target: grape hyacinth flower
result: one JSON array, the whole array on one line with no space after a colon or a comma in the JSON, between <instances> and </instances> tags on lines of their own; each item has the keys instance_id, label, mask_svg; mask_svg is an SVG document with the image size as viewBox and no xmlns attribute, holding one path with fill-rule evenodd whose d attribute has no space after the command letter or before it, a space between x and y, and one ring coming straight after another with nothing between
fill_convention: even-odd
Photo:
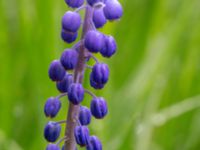
<instances>
[{"instance_id":1,"label":"grape hyacinth flower","mask_svg":"<svg viewBox=\"0 0 200 150\"><path fill-rule=\"evenodd\" d=\"M66 70L69 70L74 69L77 63L78 57L78 52L76 50L72 49L66 49L62 54L61 58L60 59L61 63Z\"/></svg>"},{"instance_id":2,"label":"grape hyacinth flower","mask_svg":"<svg viewBox=\"0 0 200 150\"><path fill-rule=\"evenodd\" d=\"M106 0L104 9L104 13L105 17L109 20L115 20L121 18L122 14L123 14L123 10L121 5L118 0Z\"/></svg>"},{"instance_id":3,"label":"grape hyacinth flower","mask_svg":"<svg viewBox=\"0 0 200 150\"><path fill-rule=\"evenodd\" d=\"M66 31L65 29L62 29L61 33L61 37L63 40L64 41L67 43L71 43L75 41L78 35L78 33L76 32L73 33L73 32Z\"/></svg>"},{"instance_id":4,"label":"grape hyacinth flower","mask_svg":"<svg viewBox=\"0 0 200 150\"><path fill-rule=\"evenodd\" d=\"M93 21L96 28L100 28L104 26L105 23L106 25L107 20L104 14L103 8L97 8L94 10L93 17Z\"/></svg>"},{"instance_id":5,"label":"grape hyacinth flower","mask_svg":"<svg viewBox=\"0 0 200 150\"><path fill-rule=\"evenodd\" d=\"M103 57L108 57L109 58L113 55L115 54L117 47L115 39L111 36L105 36L105 46L100 52Z\"/></svg>"},{"instance_id":6,"label":"grape hyacinth flower","mask_svg":"<svg viewBox=\"0 0 200 150\"><path fill-rule=\"evenodd\" d=\"M82 146L82 147L87 145L89 140L89 131L87 127L85 126L76 126L75 131L74 129L74 134L76 141L78 145Z\"/></svg>"},{"instance_id":7,"label":"grape hyacinth flower","mask_svg":"<svg viewBox=\"0 0 200 150\"><path fill-rule=\"evenodd\" d=\"M90 108L91 106L91 112L93 116L97 119L101 119L105 117L108 111L107 106L107 104L105 100L101 97L97 98L96 96L91 102Z\"/></svg>"},{"instance_id":8,"label":"grape hyacinth flower","mask_svg":"<svg viewBox=\"0 0 200 150\"><path fill-rule=\"evenodd\" d=\"M75 105L79 104L83 99L84 97L84 89L82 85L83 84L77 83L73 83L69 86L68 91L68 97L69 101Z\"/></svg>"},{"instance_id":9,"label":"grape hyacinth flower","mask_svg":"<svg viewBox=\"0 0 200 150\"><path fill-rule=\"evenodd\" d=\"M89 125L91 121L91 112L87 107L83 106L81 106L79 112L79 121L81 125Z\"/></svg>"},{"instance_id":10,"label":"grape hyacinth flower","mask_svg":"<svg viewBox=\"0 0 200 150\"><path fill-rule=\"evenodd\" d=\"M48 122L45 128L44 132L44 136L47 141L51 142L55 142L58 138L60 134L61 128L61 127L58 123L54 122L50 122L52 121Z\"/></svg>"},{"instance_id":11,"label":"grape hyacinth flower","mask_svg":"<svg viewBox=\"0 0 200 150\"><path fill-rule=\"evenodd\" d=\"M56 60L55 60L50 64L49 71L49 76L52 81L60 81L64 78L65 74L65 72L64 68L61 64L60 61Z\"/></svg>"},{"instance_id":12,"label":"grape hyacinth flower","mask_svg":"<svg viewBox=\"0 0 200 150\"><path fill-rule=\"evenodd\" d=\"M66 74L62 81L57 82L56 85L58 90L62 93L63 93L67 92L69 87L73 82L73 78L72 74L70 74L66 73Z\"/></svg>"},{"instance_id":13,"label":"grape hyacinth flower","mask_svg":"<svg viewBox=\"0 0 200 150\"><path fill-rule=\"evenodd\" d=\"M63 52L59 60L52 61L48 70L49 78L56 84L56 88L61 93L57 96L48 98L45 104L44 109L45 116L49 118L55 118L60 110L62 98L67 98L69 103L67 116L66 120L56 121L49 121L44 128L44 137L49 143L46 148L46 150L77 150L77 146L83 147L87 150L102 150L102 144L100 140L97 136L90 136L89 129L88 127L92 121L92 116L96 119L103 119L108 113L108 108L106 100L102 97L98 97L89 90L84 88L83 84L83 80L86 69L89 69L90 73L90 77L87 81L89 82L91 87L98 90L104 88L109 79L110 71L108 65L98 60L95 56L96 53L100 53L104 58L109 58L115 54L117 50L117 45L115 39L110 35L106 35L97 30L97 28L102 28L107 22L120 19L123 13L122 6L118 0L65 0L65 2L72 10L67 11L62 18L61 25L61 39L67 43L72 43L77 40L79 30L82 25L82 33L80 40L70 48L66 48ZM89 106L83 106L82 103L85 94L89 94L92 98ZM65 126L65 134L62 138L58 139L60 135L63 123ZM91 67L87 64L90 59L93 59L95 63ZM83 19L79 13L80 10L85 10L85 15ZM59 144L63 141L62 148Z\"/></svg>"},{"instance_id":14,"label":"grape hyacinth flower","mask_svg":"<svg viewBox=\"0 0 200 150\"><path fill-rule=\"evenodd\" d=\"M59 146L56 144L49 144L46 148L46 150L60 150Z\"/></svg>"},{"instance_id":15,"label":"grape hyacinth flower","mask_svg":"<svg viewBox=\"0 0 200 150\"><path fill-rule=\"evenodd\" d=\"M81 24L81 19L80 15L76 12L69 11L65 13L62 19L62 28L67 31L72 32L77 32Z\"/></svg>"},{"instance_id":16,"label":"grape hyacinth flower","mask_svg":"<svg viewBox=\"0 0 200 150\"><path fill-rule=\"evenodd\" d=\"M84 1L85 0L65 0L66 4L70 7L75 8L77 8L83 5Z\"/></svg>"},{"instance_id":17,"label":"grape hyacinth flower","mask_svg":"<svg viewBox=\"0 0 200 150\"><path fill-rule=\"evenodd\" d=\"M101 141L97 138L99 137L94 136L90 136L88 144L86 148L88 150L102 150L102 146Z\"/></svg>"},{"instance_id":18,"label":"grape hyacinth flower","mask_svg":"<svg viewBox=\"0 0 200 150\"><path fill-rule=\"evenodd\" d=\"M89 30L85 36L85 46L88 50L89 51L95 53L96 53L102 50L104 47L105 46L104 35L101 33L100 32L91 30L90 32Z\"/></svg>"},{"instance_id":19,"label":"grape hyacinth flower","mask_svg":"<svg viewBox=\"0 0 200 150\"><path fill-rule=\"evenodd\" d=\"M92 71L90 75L90 84L93 88L98 89L102 89L107 82L109 78L109 69L107 65L102 63L97 63L93 66Z\"/></svg>"},{"instance_id":20,"label":"grape hyacinth flower","mask_svg":"<svg viewBox=\"0 0 200 150\"><path fill-rule=\"evenodd\" d=\"M54 118L57 114L59 111L61 107L61 103L59 99L58 98L50 97L46 102L44 108L44 110L46 117Z\"/></svg>"}]
</instances>

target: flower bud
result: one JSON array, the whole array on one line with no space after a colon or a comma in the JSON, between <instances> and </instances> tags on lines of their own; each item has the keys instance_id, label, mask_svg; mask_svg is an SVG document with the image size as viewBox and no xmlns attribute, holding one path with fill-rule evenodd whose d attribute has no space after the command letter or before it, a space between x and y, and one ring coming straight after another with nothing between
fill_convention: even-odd
<instances>
[{"instance_id":1,"label":"flower bud","mask_svg":"<svg viewBox=\"0 0 200 150\"><path fill-rule=\"evenodd\" d=\"M79 115L79 121L81 125L88 125L91 121L91 114L90 110L86 107L85 106L81 106L80 108Z\"/></svg>"},{"instance_id":2,"label":"flower bud","mask_svg":"<svg viewBox=\"0 0 200 150\"><path fill-rule=\"evenodd\" d=\"M51 121L47 123L44 130L44 136L47 141L51 142L55 142L58 138L60 134L61 129L60 124L59 124L55 122L51 122Z\"/></svg>"},{"instance_id":3,"label":"flower bud","mask_svg":"<svg viewBox=\"0 0 200 150\"><path fill-rule=\"evenodd\" d=\"M96 28L104 27L103 26L105 23L106 25L107 19L105 17L104 12L102 7L100 8L98 8L94 9L93 17L93 21Z\"/></svg>"},{"instance_id":4,"label":"flower bud","mask_svg":"<svg viewBox=\"0 0 200 150\"><path fill-rule=\"evenodd\" d=\"M98 89L99 87L99 89L104 87L104 84L106 84L109 78L109 69L107 65L108 64L100 63L96 63L93 67L92 71L90 75L90 85L95 88Z\"/></svg>"},{"instance_id":5,"label":"flower bud","mask_svg":"<svg viewBox=\"0 0 200 150\"><path fill-rule=\"evenodd\" d=\"M61 107L61 103L59 99L52 97L50 97L46 102L44 108L44 110L46 117L54 118L57 114L59 111Z\"/></svg>"},{"instance_id":6,"label":"flower bud","mask_svg":"<svg viewBox=\"0 0 200 150\"><path fill-rule=\"evenodd\" d=\"M74 134L77 144L81 146L86 146L88 144L89 138L89 131L87 127L85 126L76 126L74 132Z\"/></svg>"},{"instance_id":7,"label":"flower bud","mask_svg":"<svg viewBox=\"0 0 200 150\"><path fill-rule=\"evenodd\" d=\"M101 119L105 117L108 111L107 106L107 104L105 100L103 99L105 98L99 97L95 98L93 98L93 101L92 99L90 107L92 115L97 119Z\"/></svg>"},{"instance_id":8,"label":"flower bud","mask_svg":"<svg viewBox=\"0 0 200 150\"><path fill-rule=\"evenodd\" d=\"M97 53L98 52L104 48L104 43L105 45L104 38L103 34L97 31L91 30L92 31L88 31L85 36L85 41L84 43L86 48L91 52Z\"/></svg>"},{"instance_id":9,"label":"flower bud","mask_svg":"<svg viewBox=\"0 0 200 150\"><path fill-rule=\"evenodd\" d=\"M87 145L86 149L89 150L102 150L102 144L100 140L99 141L98 137L94 136L90 136L88 145Z\"/></svg>"},{"instance_id":10,"label":"flower bud","mask_svg":"<svg viewBox=\"0 0 200 150\"><path fill-rule=\"evenodd\" d=\"M83 99L84 97L84 89L82 85L83 84L77 83L73 83L69 86L68 91L68 97L69 101L75 105L79 104Z\"/></svg>"},{"instance_id":11,"label":"flower bud","mask_svg":"<svg viewBox=\"0 0 200 150\"><path fill-rule=\"evenodd\" d=\"M67 3L69 7L73 8L77 8L83 5L84 1L85 0L65 0L66 4Z\"/></svg>"},{"instance_id":12,"label":"flower bud","mask_svg":"<svg viewBox=\"0 0 200 150\"><path fill-rule=\"evenodd\" d=\"M64 15L62 19L62 28L66 30L66 31L73 32L77 32L77 31L79 28L81 24L81 18L79 14L77 12L67 11Z\"/></svg>"},{"instance_id":13,"label":"flower bud","mask_svg":"<svg viewBox=\"0 0 200 150\"><path fill-rule=\"evenodd\" d=\"M123 13L123 9L121 5L118 1L119 0L107 0L105 3L104 11L105 17L109 20L115 20L121 18L121 17Z\"/></svg>"},{"instance_id":14,"label":"flower bud","mask_svg":"<svg viewBox=\"0 0 200 150\"><path fill-rule=\"evenodd\" d=\"M91 73L90 75L90 84L93 88L97 89L101 89L104 88L104 84L95 82L93 77Z\"/></svg>"},{"instance_id":15,"label":"flower bud","mask_svg":"<svg viewBox=\"0 0 200 150\"><path fill-rule=\"evenodd\" d=\"M70 49L66 49L62 54L60 59L61 63L66 70L69 70L74 69L77 63L78 59L78 54L76 50Z\"/></svg>"},{"instance_id":16,"label":"flower bud","mask_svg":"<svg viewBox=\"0 0 200 150\"><path fill-rule=\"evenodd\" d=\"M71 74L67 74L67 72L63 80L56 83L57 89L62 93L63 93L67 92L70 84L73 83L73 75Z\"/></svg>"},{"instance_id":17,"label":"flower bud","mask_svg":"<svg viewBox=\"0 0 200 150\"><path fill-rule=\"evenodd\" d=\"M116 51L117 47L115 39L111 36L105 36L105 46L100 52L102 56L110 58L108 57L111 57Z\"/></svg>"},{"instance_id":18,"label":"flower bud","mask_svg":"<svg viewBox=\"0 0 200 150\"><path fill-rule=\"evenodd\" d=\"M65 70L61 64L60 61L56 60L54 60L50 65L48 73L51 80L54 81L60 81L64 78L65 74Z\"/></svg>"},{"instance_id":19,"label":"flower bud","mask_svg":"<svg viewBox=\"0 0 200 150\"><path fill-rule=\"evenodd\" d=\"M48 144L48 147L47 145L46 150L60 150L59 146L55 144Z\"/></svg>"},{"instance_id":20,"label":"flower bud","mask_svg":"<svg viewBox=\"0 0 200 150\"><path fill-rule=\"evenodd\" d=\"M61 33L61 37L63 40L64 41L67 43L71 43L75 41L77 37L78 33L76 31L75 33L66 31L67 30L62 29Z\"/></svg>"}]
</instances>

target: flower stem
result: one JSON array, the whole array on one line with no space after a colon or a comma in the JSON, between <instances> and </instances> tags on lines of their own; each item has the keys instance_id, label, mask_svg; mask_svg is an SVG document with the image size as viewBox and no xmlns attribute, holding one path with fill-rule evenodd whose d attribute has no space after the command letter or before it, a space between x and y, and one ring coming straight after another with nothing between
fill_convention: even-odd
<instances>
[{"instance_id":1,"label":"flower stem","mask_svg":"<svg viewBox=\"0 0 200 150\"><path fill-rule=\"evenodd\" d=\"M96 98L96 95L90 91L86 89L85 88L85 93L87 93L94 98Z\"/></svg>"},{"instance_id":2,"label":"flower stem","mask_svg":"<svg viewBox=\"0 0 200 150\"><path fill-rule=\"evenodd\" d=\"M69 103L68 113L66 122L65 137L67 137L68 140L66 141L65 142L64 150L75 150L76 144L75 138L74 135L74 128L76 127L77 123L78 122L74 119L78 117L78 115L80 106L78 105L74 105L71 103ZM86 51L84 45L82 43L80 48L78 62L74 72L74 82L77 82L82 83L83 75L84 77L85 59L85 55ZM91 24L90 22L92 18L92 8L88 5L86 8L85 16L83 25L83 29L81 38L83 39L86 32L91 28L90 25Z\"/></svg>"}]
</instances>

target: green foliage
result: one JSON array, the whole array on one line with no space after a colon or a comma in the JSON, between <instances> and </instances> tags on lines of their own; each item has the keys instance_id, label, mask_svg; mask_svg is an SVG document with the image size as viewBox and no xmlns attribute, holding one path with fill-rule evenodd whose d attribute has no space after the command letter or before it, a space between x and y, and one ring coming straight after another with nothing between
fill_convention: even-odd
<instances>
[{"instance_id":1,"label":"green foliage","mask_svg":"<svg viewBox=\"0 0 200 150\"><path fill-rule=\"evenodd\" d=\"M106 33L115 35L118 45L118 52L112 59L106 60L111 69L111 75L110 80L105 89L96 93L103 96L108 100L109 108L109 116L104 120L94 120L90 126L91 132L98 135L103 142L104 150L199 150L200 144L200 71L200 0L123 0L124 12L123 18L118 22L107 24L103 31ZM63 43L60 38L60 21L63 14L68 9L63 0L62 1L32 0L0 0L0 7L0 83L0 150L28 150L45 149L46 142L43 137L43 128L47 120L44 116L43 111L43 106L45 101L49 96L53 96L58 94L53 83L48 79L47 71L50 61L59 57L63 49L70 46ZM67 100L63 99L63 108L56 120L65 118L67 110ZM87 79L89 70L87 70L85 81L85 86L89 88ZM84 102L87 106L90 100L88 96ZM100 55L98 57L102 59Z\"/></svg>"}]
</instances>

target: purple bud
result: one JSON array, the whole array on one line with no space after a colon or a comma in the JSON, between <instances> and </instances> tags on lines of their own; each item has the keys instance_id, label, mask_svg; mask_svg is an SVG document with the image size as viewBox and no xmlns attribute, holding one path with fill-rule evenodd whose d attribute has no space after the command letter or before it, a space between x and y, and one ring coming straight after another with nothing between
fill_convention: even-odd
<instances>
[{"instance_id":1,"label":"purple bud","mask_svg":"<svg viewBox=\"0 0 200 150\"><path fill-rule=\"evenodd\" d=\"M101 89L104 88L104 84L99 83L95 82L91 74L90 75L90 84L93 88L97 89Z\"/></svg>"},{"instance_id":2,"label":"purple bud","mask_svg":"<svg viewBox=\"0 0 200 150\"><path fill-rule=\"evenodd\" d=\"M77 31L79 28L81 24L81 18L79 14L77 12L67 11L64 15L62 19L62 28L70 32L77 32Z\"/></svg>"},{"instance_id":3,"label":"purple bud","mask_svg":"<svg viewBox=\"0 0 200 150\"><path fill-rule=\"evenodd\" d=\"M63 40L64 41L68 43L71 43L75 41L77 37L78 33L76 31L75 33L66 31L67 30L62 29L61 33L61 37Z\"/></svg>"},{"instance_id":4,"label":"purple bud","mask_svg":"<svg viewBox=\"0 0 200 150\"><path fill-rule=\"evenodd\" d=\"M117 47L115 39L111 36L105 36L105 47L99 52L103 55L102 56L110 58L108 57L111 57L116 51Z\"/></svg>"},{"instance_id":5,"label":"purple bud","mask_svg":"<svg viewBox=\"0 0 200 150\"><path fill-rule=\"evenodd\" d=\"M46 150L60 150L59 146L55 144L48 144L48 147L47 145Z\"/></svg>"},{"instance_id":6,"label":"purple bud","mask_svg":"<svg viewBox=\"0 0 200 150\"><path fill-rule=\"evenodd\" d=\"M77 144L81 146L86 146L88 144L89 138L89 131L87 127L85 126L76 126L74 132L74 134Z\"/></svg>"},{"instance_id":7,"label":"purple bud","mask_svg":"<svg viewBox=\"0 0 200 150\"><path fill-rule=\"evenodd\" d=\"M51 80L54 81L60 81L64 78L65 74L65 70L61 64L60 61L56 60L55 60L51 62L48 73Z\"/></svg>"},{"instance_id":8,"label":"purple bud","mask_svg":"<svg viewBox=\"0 0 200 150\"><path fill-rule=\"evenodd\" d=\"M86 149L89 150L102 150L102 144L100 140L99 141L98 137L94 136L90 136L88 145L87 145Z\"/></svg>"},{"instance_id":9,"label":"purple bud","mask_svg":"<svg viewBox=\"0 0 200 150\"><path fill-rule=\"evenodd\" d=\"M109 78L109 69L107 65L108 64L100 63L96 63L93 67L92 71L90 75L90 85L95 88L98 89L99 87L99 89L104 87L104 84L106 84Z\"/></svg>"},{"instance_id":10,"label":"purple bud","mask_svg":"<svg viewBox=\"0 0 200 150\"><path fill-rule=\"evenodd\" d=\"M66 49L68 50L65 50L62 54L60 59L61 63L66 70L70 70L75 68L76 65L78 60L78 54L76 50L70 49Z\"/></svg>"},{"instance_id":11,"label":"purple bud","mask_svg":"<svg viewBox=\"0 0 200 150\"><path fill-rule=\"evenodd\" d=\"M46 117L54 118L57 114L59 111L61 107L61 103L59 99L52 97L50 97L46 102L44 108L44 110Z\"/></svg>"},{"instance_id":12,"label":"purple bud","mask_svg":"<svg viewBox=\"0 0 200 150\"><path fill-rule=\"evenodd\" d=\"M83 84L77 83L73 83L69 86L68 91L68 97L69 101L75 105L79 104L84 98L84 89L82 85Z\"/></svg>"},{"instance_id":13,"label":"purple bud","mask_svg":"<svg viewBox=\"0 0 200 150\"><path fill-rule=\"evenodd\" d=\"M105 44L104 39L104 35L101 33L97 31L91 30L92 31L88 31L85 36L85 47L91 52L97 53L98 52L103 49Z\"/></svg>"},{"instance_id":14,"label":"purple bud","mask_svg":"<svg viewBox=\"0 0 200 150\"><path fill-rule=\"evenodd\" d=\"M105 17L109 20L114 20L118 19L122 16L123 12L123 9L121 5L118 1L119 0L107 0L105 3L104 11Z\"/></svg>"},{"instance_id":15,"label":"purple bud","mask_svg":"<svg viewBox=\"0 0 200 150\"><path fill-rule=\"evenodd\" d=\"M91 121L91 114L90 110L86 107L85 106L81 106L80 108L79 115L79 121L81 125L88 125Z\"/></svg>"},{"instance_id":16,"label":"purple bud","mask_svg":"<svg viewBox=\"0 0 200 150\"><path fill-rule=\"evenodd\" d=\"M93 101L92 99L90 107L92 115L97 119L101 119L105 117L108 111L107 104L105 100L103 99L105 98L100 97L94 98L93 97Z\"/></svg>"},{"instance_id":17,"label":"purple bud","mask_svg":"<svg viewBox=\"0 0 200 150\"><path fill-rule=\"evenodd\" d=\"M51 121L47 123L44 130L44 136L47 141L51 142L55 142L58 138L60 134L61 128L60 124L59 124L55 122L51 122Z\"/></svg>"},{"instance_id":18,"label":"purple bud","mask_svg":"<svg viewBox=\"0 0 200 150\"><path fill-rule=\"evenodd\" d=\"M96 28L104 27L103 26L105 23L106 25L107 19L105 17L104 12L102 7L100 8L98 8L94 9L93 17L93 21Z\"/></svg>"},{"instance_id":19,"label":"purple bud","mask_svg":"<svg viewBox=\"0 0 200 150\"><path fill-rule=\"evenodd\" d=\"M71 74L67 74L67 72L63 80L56 83L57 89L62 93L63 93L67 92L70 84L73 83L73 75Z\"/></svg>"},{"instance_id":20,"label":"purple bud","mask_svg":"<svg viewBox=\"0 0 200 150\"><path fill-rule=\"evenodd\" d=\"M88 4L90 4L92 6L96 3L100 2L104 2L104 0L87 0Z\"/></svg>"},{"instance_id":21,"label":"purple bud","mask_svg":"<svg viewBox=\"0 0 200 150\"><path fill-rule=\"evenodd\" d=\"M84 1L85 0L65 0L65 1L68 5L68 6L73 8L77 8L83 5Z\"/></svg>"}]
</instances>

